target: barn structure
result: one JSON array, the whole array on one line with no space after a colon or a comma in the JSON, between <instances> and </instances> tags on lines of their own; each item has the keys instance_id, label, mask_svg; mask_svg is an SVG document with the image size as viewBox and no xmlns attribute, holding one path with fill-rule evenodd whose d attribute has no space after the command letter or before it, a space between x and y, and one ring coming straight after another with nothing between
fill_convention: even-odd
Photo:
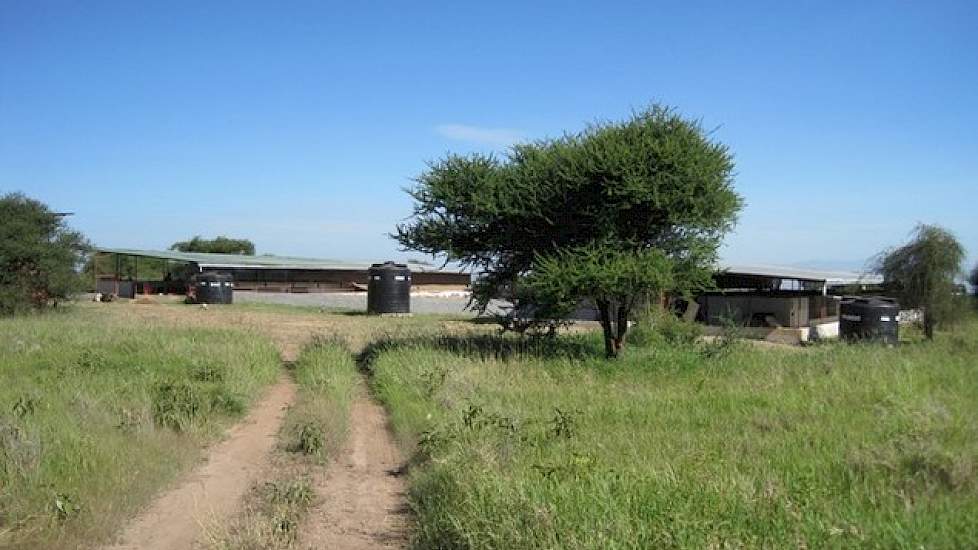
<instances>
[{"instance_id":1,"label":"barn structure","mask_svg":"<svg viewBox=\"0 0 978 550\"><path fill-rule=\"evenodd\" d=\"M735 324L739 326L801 328L837 320L840 297L844 294L860 293L878 288L882 281L880 276L855 272L825 271L773 266L726 266L715 275L716 290L698 296L695 317L709 325Z\"/></svg>"},{"instance_id":2,"label":"barn structure","mask_svg":"<svg viewBox=\"0 0 978 550\"><path fill-rule=\"evenodd\" d=\"M232 276L236 290L249 290L263 292L292 292L296 293L352 291L364 289L369 281L367 272L372 262L357 262L264 255L255 256L231 254L198 253L110 248L96 248L93 261L96 291L128 297L144 293L184 293L192 275L204 272L228 273ZM470 285L470 274L463 271L439 268L427 264L409 263L414 287L425 289L461 289Z\"/></svg>"}]
</instances>

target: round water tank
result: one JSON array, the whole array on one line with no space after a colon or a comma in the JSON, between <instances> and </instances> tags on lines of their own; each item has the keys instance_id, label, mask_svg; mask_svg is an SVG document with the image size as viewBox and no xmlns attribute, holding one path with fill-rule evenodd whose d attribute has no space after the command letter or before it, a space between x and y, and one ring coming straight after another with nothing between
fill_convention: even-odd
<instances>
[{"instance_id":1,"label":"round water tank","mask_svg":"<svg viewBox=\"0 0 978 550\"><path fill-rule=\"evenodd\" d=\"M882 297L857 297L853 298L844 298L839 305L840 321L840 338L851 341L878 341L888 344L894 345L898 344L899 330L898 318L899 314L899 304L895 299Z\"/></svg>"},{"instance_id":2,"label":"round water tank","mask_svg":"<svg viewBox=\"0 0 978 550\"><path fill-rule=\"evenodd\" d=\"M372 264L368 271L369 281L368 285L367 312L371 314L410 313L411 272L405 264L399 264L389 261L381 264Z\"/></svg>"},{"instance_id":3,"label":"round water tank","mask_svg":"<svg viewBox=\"0 0 978 550\"><path fill-rule=\"evenodd\" d=\"M195 275L192 282L195 290L195 300L198 303L217 304L231 304L233 301L233 280L231 274L210 272L203 272Z\"/></svg>"}]
</instances>

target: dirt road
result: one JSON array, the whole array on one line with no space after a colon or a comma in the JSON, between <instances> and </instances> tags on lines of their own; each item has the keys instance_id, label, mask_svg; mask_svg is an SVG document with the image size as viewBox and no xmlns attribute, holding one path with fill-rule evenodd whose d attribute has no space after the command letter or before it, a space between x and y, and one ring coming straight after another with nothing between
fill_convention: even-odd
<instances>
[{"instance_id":1,"label":"dirt road","mask_svg":"<svg viewBox=\"0 0 978 550\"><path fill-rule=\"evenodd\" d=\"M266 394L244 421L231 428L225 439L207 451L205 462L156 499L124 529L117 544L108 549L176 550L193 548L201 543L205 527L229 520L239 513L246 491L272 469L270 460L287 407L295 401L296 386L284 376ZM339 456L326 467L315 484L320 503L313 509L299 533L299 547L344 549L395 548L407 546L409 522L405 493L405 481L399 476L403 463L387 425L385 410L371 399L363 387L351 407L350 436ZM279 349L283 361L294 361L304 346L316 336L342 334L349 322L342 318L214 308L206 312L194 307L132 306L124 312L135 322L206 326L236 326L268 336ZM347 335L352 347L365 344L374 332L387 329L378 318L362 319L361 334Z\"/></svg>"},{"instance_id":2,"label":"dirt road","mask_svg":"<svg viewBox=\"0 0 978 550\"><path fill-rule=\"evenodd\" d=\"M360 397L352 404L349 439L337 459L330 466L324 477L318 481L316 489L320 497L320 504L313 509L300 533L303 541L302 547L312 549L350 549L401 548L407 544L409 533L409 515L405 495L406 485L402 475L403 461L389 431L384 409L361 392Z\"/></svg>"},{"instance_id":3,"label":"dirt road","mask_svg":"<svg viewBox=\"0 0 978 550\"><path fill-rule=\"evenodd\" d=\"M114 550L128 549L153 550L188 549L200 538L203 524L232 516L244 494L267 466L269 454L275 445L279 429L287 407L295 398L296 389L292 381L284 377L272 387L244 420L230 429L225 440L213 446L207 453L206 461L185 477L174 487L161 495L124 530L117 545L107 547Z\"/></svg>"}]
</instances>

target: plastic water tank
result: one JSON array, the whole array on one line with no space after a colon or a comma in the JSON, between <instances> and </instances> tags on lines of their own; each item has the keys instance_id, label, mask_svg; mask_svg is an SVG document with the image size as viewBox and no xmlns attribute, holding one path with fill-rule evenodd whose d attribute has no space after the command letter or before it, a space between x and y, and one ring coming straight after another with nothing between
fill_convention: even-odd
<instances>
[{"instance_id":1,"label":"plastic water tank","mask_svg":"<svg viewBox=\"0 0 978 550\"><path fill-rule=\"evenodd\" d=\"M878 341L888 344L894 345L898 344L899 334L898 318L900 309L899 304L895 299L883 297L857 297L853 298L844 298L839 305L840 321L840 338L851 341Z\"/></svg>"},{"instance_id":2,"label":"plastic water tank","mask_svg":"<svg viewBox=\"0 0 978 550\"><path fill-rule=\"evenodd\" d=\"M367 312L371 314L410 313L411 272L405 264L399 264L389 261L379 264L372 264L368 271L369 281L368 285Z\"/></svg>"},{"instance_id":3,"label":"plastic water tank","mask_svg":"<svg viewBox=\"0 0 978 550\"><path fill-rule=\"evenodd\" d=\"M193 283L195 290L195 301L198 303L217 304L231 304L233 301L233 280L231 274L210 272L203 272L195 275L193 279Z\"/></svg>"}]
</instances>

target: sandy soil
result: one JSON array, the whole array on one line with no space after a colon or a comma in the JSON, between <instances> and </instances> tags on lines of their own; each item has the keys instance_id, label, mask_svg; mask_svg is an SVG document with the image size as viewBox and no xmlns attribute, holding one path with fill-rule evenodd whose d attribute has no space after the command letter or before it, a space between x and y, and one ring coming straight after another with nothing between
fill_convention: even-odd
<instances>
[{"instance_id":1,"label":"sandy soil","mask_svg":"<svg viewBox=\"0 0 978 550\"><path fill-rule=\"evenodd\" d=\"M117 544L108 548L119 550L124 549L158 550L191 548L202 533L202 526L209 522L231 517L235 512L241 499L268 464L268 457L276 442L277 434L287 407L295 398L295 385L284 377L270 389L245 420L230 429L225 440L210 448L205 462L189 474L173 488L163 493L124 530Z\"/></svg>"},{"instance_id":2,"label":"sandy soil","mask_svg":"<svg viewBox=\"0 0 978 550\"><path fill-rule=\"evenodd\" d=\"M363 394L351 406L350 436L346 444L322 478L317 481L316 489L320 497L319 503L311 512L300 533L303 548L314 549L325 548L348 549L402 548L408 543L410 513L406 503L406 483L402 476L404 463L388 429L385 410Z\"/></svg>"}]
</instances>

